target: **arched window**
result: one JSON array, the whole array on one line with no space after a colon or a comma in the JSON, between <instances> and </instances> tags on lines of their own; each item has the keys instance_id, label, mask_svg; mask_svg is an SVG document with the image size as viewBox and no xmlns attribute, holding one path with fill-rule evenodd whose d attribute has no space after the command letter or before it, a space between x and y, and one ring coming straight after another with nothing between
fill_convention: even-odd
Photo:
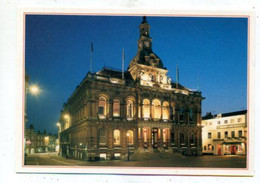
<instances>
[{"instance_id":1,"label":"arched window","mask_svg":"<svg viewBox=\"0 0 260 183\"><path fill-rule=\"evenodd\" d=\"M100 128L102 129L99 129L99 134L98 132L99 138L99 144L101 145L105 145L106 143L106 132L104 128Z\"/></svg>"},{"instance_id":2,"label":"arched window","mask_svg":"<svg viewBox=\"0 0 260 183\"><path fill-rule=\"evenodd\" d=\"M113 133L114 145L120 145L120 131L116 129L116 131L115 129Z\"/></svg>"},{"instance_id":3,"label":"arched window","mask_svg":"<svg viewBox=\"0 0 260 183\"><path fill-rule=\"evenodd\" d=\"M155 119L160 119L161 117L161 103L158 99L154 99L152 103L152 118Z\"/></svg>"},{"instance_id":4,"label":"arched window","mask_svg":"<svg viewBox=\"0 0 260 183\"><path fill-rule=\"evenodd\" d=\"M105 97L101 96L99 99L98 104L98 110L99 118L104 119L106 117L107 111L107 99Z\"/></svg>"},{"instance_id":5,"label":"arched window","mask_svg":"<svg viewBox=\"0 0 260 183\"><path fill-rule=\"evenodd\" d=\"M162 115L163 120L169 120L169 113L170 115L169 107L169 103L168 102L164 102L163 105L163 117Z\"/></svg>"},{"instance_id":6,"label":"arched window","mask_svg":"<svg viewBox=\"0 0 260 183\"><path fill-rule=\"evenodd\" d=\"M117 99L116 98L113 102L113 116L115 117L119 117L120 115L120 101Z\"/></svg>"},{"instance_id":7,"label":"arched window","mask_svg":"<svg viewBox=\"0 0 260 183\"><path fill-rule=\"evenodd\" d=\"M193 145L195 144L195 136L192 132L190 135L190 144Z\"/></svg>"},{"instance_id":8,"label":"arched window","mask_svg":"<svg viewBox=\"0 0 260 183\"><path fill-rule=\"evenodd\" d=\"M128 130L127 133L127 145L133 145L134 143L134 134L132 130Z\"/></svg>"},{"instance_id":9,"label":"arched window","mask_svg":"<svg viewBox=\"0 0 260 183\"><path fill-rule=\"evenodd\" d=\"M143 102L143 118L147 118L145 119L150 118L150 101L148 99L144 99Z\"/></svg>"},{"instance_id":10,"label":"arched window","mask_svg":"<svg viewBox=\"0 0 260 183\"><path fill-rule=\"evenodd\" d=\"M133 101L131 100L127 100L127 119L130 120L134 117L134 113L133 115L134 112L133 107Z\"/></svg>"},{"instance_id":11,"label":"arched window","mask_svg":"<svg viewBox=\"0 0 260 183\"><path fill-rule=\"evenodd\" d=\"M181 145L185 145L185 138L184 133L180 133L180 141Z\"/></svg>"}]
</instances>

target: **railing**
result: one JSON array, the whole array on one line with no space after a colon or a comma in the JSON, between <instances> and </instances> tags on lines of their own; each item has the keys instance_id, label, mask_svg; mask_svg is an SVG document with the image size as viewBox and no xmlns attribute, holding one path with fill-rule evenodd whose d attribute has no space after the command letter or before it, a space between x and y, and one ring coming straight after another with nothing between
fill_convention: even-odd
<instances>
[{"instance_id":1,"label":"railing","mask_svg":"<svg viewBox=\"0 0 260 183\"><path fill-rule=\"evenodd\" d=\"M243 127L247 126L245 124L245 123L241 124L233 124L225 125L217 126L217 129L221 129L230 128Z\"/></svg>"}]
</instances>

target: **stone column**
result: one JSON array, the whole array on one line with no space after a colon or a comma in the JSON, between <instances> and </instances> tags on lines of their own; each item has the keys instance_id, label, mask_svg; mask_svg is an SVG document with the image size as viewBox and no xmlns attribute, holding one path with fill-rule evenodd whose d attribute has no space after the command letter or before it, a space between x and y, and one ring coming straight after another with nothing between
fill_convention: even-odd
<instances>
[{"instance_id":1,"label":"stone column","mask_svg":"<svg viewBox=\"0 0 260 183\"><path fill-rule=\"evenodd\" d=\"M177 140L176 138L177 143L177 147L180 148L181 147L180 136L180 130L178 130L177 133Z\"/></svg>"},{"instance_id":2,"label":"stone column","mask_svg":"<svg viewBox=\"0 0 260 183\"><path fill-rule=\"evenodd\" d=\"M161 104L161 110L160 121L164 120L163 119L163 106Z\"/></svg>"},{"instance_id":3,"label":"stone column","mask_svg":"<svg viewBox=\"0 0 260 183\"><path fill-rule=\"evenodd\" d=\"M143 129L144 128L140 127L138 129L138 146L139 150L143 150Z\"/></svg>"},{"instance_id":4,"label":"stone column","mask_svg":"<svg viewBox=\"0 0 260 183\"><path fill-rule=\"evenodd\" d=\"M151 121L153 118L152 114L153 116L152 111L153 106L151 102L150 105L150 117Z\"/></svg>"},{"instance_id":5,"label":"stone column","mask_svg":"<svg viewBox=\"0 0 260 183\"><path fill-rule=\"evenodd\" d=\"M109 100L109 112L108 119L112 120L113 116L113 100Z\"/></svg>"},{"instance_id":6,"label":"stone column","mask_svg":"<svg viewBox=\"0 0 260 183\"><path fill-rule=\"evenodd\" d=\"M187 146L188 148L192 147L190 145L190 130L188 130L187 135L187 144L188 142Z\"/></svg>"},{"instance_id":7,"label":"stone column","mask_svg":"<svg viewBox=\"0 0 260 183\"><path fill-rule=\"evenodd\" d=\"M164 149L163 144L164 144L163 141L163 129L159 128L158 129L158 134L160 130L160 139L158 141L159 143L158 144L159 146L158 147L163 150Z\"/></svg>"},{"instance_id":8,"label":"stone column","mask_svg":"<svg viewBox=\"0 0 260 183\"><path fill-rule=\"evenodd\" d=\"M107 131L108 143L108 150L107 155L109 160L112 156L113 158L113 130L110 126L110 129L109 127Z\"/></svg>"},{"instance_id":9,"label":"stone column","mask_svg":"<svg viewBox=\"0 0 260 183\"><path fill-rule=\"evenodd\" d=\"M125 102L121 103L120 104L120 113L121 119L126 120L126 109Z\"/></svg>"},{"instance_id":10,"label":"stone column","mask_svg":"<svg viewBox=\"0 0 260 183\"><path fill-rule=\"evenodd\" d=\"M92 118L97 119L98 113L97 109L97 105L96 100L91 100L92 112Z\"/></svg>"},{"instance_id":11,"label":"stone column","mask_svg":"<svg viewBox=\"0 0 260 183\"><path fill-rule=\"evenodd\" d=\"M139 104L140 110L140 119L143 120L143 103L141 103Z\"/></svg>"},{"instance_id":12,"label":"stone column","mask_svg":"<svg viewBox=\"0 0 260 183\"><path fill-rule=\"evenodd\" d=\"M88 118L92 118L92 103L90 99L87 103L87 116Z\"/></svg>"},{"instance_id":13,"label":"stone column","mask_svg":"<svg viewBox=\"0 0 260 183\"><path fill-rule=\"evenodd\" d=\"M149 128L147 128L148 136L148 149L150 149L150 151L153 147L152 146L152 130L149 126Z\"/></svg>"}]
</instances>

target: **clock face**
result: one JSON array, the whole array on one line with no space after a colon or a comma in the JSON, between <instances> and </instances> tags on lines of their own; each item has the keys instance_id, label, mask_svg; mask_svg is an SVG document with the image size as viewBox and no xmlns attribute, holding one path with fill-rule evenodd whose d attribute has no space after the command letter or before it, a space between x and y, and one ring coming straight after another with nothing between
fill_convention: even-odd
<instances>
[{"instance_id":1,"label":"clock face","mask_svg":"<svg viewBox=\"0 0 260 183\"><path fill-rule=\"evenodd\" d=\"M150 43L147 41L145 41L144 44L146 47L149 47Z\"/></svg>"}]
</instances>

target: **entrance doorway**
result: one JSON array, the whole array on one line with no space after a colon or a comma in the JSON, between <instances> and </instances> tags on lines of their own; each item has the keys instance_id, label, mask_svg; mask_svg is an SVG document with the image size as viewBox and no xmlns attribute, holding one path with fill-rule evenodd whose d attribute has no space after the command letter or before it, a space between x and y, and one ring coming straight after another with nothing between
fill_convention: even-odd
<instances>
[{"instance_id":1,"label":"entrance doorway","mask_svg":"<svg viewBox=\"0 0 260 183\"><path fill-rule=\"evenodd\" d=\"M217 148L218 155L221 155L221 145L218 145Z\"/></svg>"},{"instance_id":2,"label":"entrance doorway","mask_svg":"<svg viewBox=\"0 0 260 183\"><path fill-rule=\"evenodd\" d=\"M235 146L230 146L230 151L231 155L235 155L237 151L237 147Z\"/></svg>"},{"instance_id":3,"label":"entrance doorway","mask_svg":"<svg viewBox=\"0 0 260 183\"><path fill-rule=\"evenodd\" d=\"M158 128L153 128L152 131L152 146L153 148L157 148L158 146Z\"/></svg>"}]
</instances>

